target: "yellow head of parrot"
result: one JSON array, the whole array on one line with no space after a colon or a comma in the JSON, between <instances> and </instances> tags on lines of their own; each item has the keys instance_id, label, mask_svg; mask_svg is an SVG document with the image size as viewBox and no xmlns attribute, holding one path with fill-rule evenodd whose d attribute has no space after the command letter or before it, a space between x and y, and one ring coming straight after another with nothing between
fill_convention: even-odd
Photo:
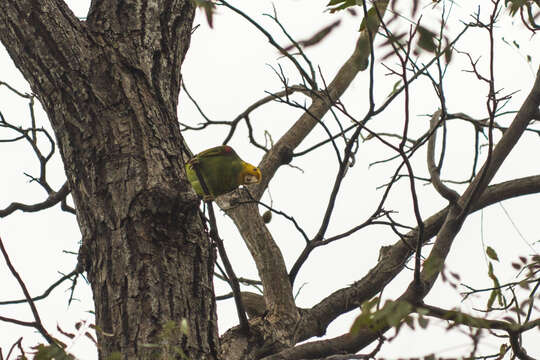
<instances>
[{"instance_id":1,"label":"yellow head of parrot","mask_svg":"<svg viewBox=\"0 0 540 360\"><path fill-rule=\"evenodd\" d=\"M244 162L243 162L242 166L243 168L242 172L240 174L240 183L244 185L255 184L253 183L258 183L261 181L262 177L261 171L256 167L248 163Z\"/></svg>"}]
</instances>

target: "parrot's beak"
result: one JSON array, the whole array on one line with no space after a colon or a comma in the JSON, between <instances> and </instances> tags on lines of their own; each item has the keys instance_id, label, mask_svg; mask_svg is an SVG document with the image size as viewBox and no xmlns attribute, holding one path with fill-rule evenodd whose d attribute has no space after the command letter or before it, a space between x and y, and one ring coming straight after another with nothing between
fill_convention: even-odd
<instances>
[{"instance_id":1,"label":"parrot's beak","mask_svg":"<svg viewBox=\"0 0 540 360\"><path fill-rule=\"evenodd\" d=\"M258 183L261 181L262 176L261 172L258 168L254 167L253 169L248 172L244 174L243 184L247 185L251 184Z\"/></svg>"},{"instance_id":2,"label":"parrot's beak","mask_svg":"<svg viewBox=\"0 0 540 360\"><path fill-rule=\"evenodd\" d=\"M250 174L246 174L244 177L244 184L249 185L247 184L252 184L260 182L260 177L258 177L255 175Z\"/></svg>"}]
</instances>

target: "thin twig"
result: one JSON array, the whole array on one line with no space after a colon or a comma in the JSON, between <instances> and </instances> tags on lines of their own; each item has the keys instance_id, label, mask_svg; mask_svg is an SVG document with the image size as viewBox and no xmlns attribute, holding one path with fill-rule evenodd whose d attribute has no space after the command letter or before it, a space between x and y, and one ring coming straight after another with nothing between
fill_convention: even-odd
<instances>
[{"instance_id":1,"label":"thin twig","mask_svg":"<svg viewBox=\"0 0 540 360\"><path fill-rule=\"evenodd\" d=\"M68 279L69 279L75 275L76 275L80 274L78 270L74 270L71 272L63 276L46 289L41 295L31 298L32 301L38 301L46 298L52 291L53 290L63 282ZM29 302L27 298L23 299L15 300L0 301L0 305L6 305L26 303Z\"/></svg>"},{"instance_id":2,"label":"thin twig","mask_svg":"<svg viewBox=\"0 0 540 360\"><path fill-rule=\"evenodd\" d=\"M46 200L42 202L30 205L16 202L14 202L9 205L4 209L0 209L0 218L5 217L18 210L25 212L36 212L45 209L49 208L64 200L69 193L70 192L68 183L66 182L59 190L58 192L51 192ZM73 213L75 209L69 208L73 210Z\"/></svg>"},{"instance_id":3,"label":"thin twig","mask_svg":"<svg viewBox=\"0 0 540 360\"><path fill-rule=\"evenodd\" d=\"M8 321L22 325L27 326L31 326L37 329L40 334L46 339L49 344L53 345L57 345L55 340L47 331L44 327L42 323L38 312L34 302L31 297L25 284L18 273L15 269L11 262L6 250L5 249L1 237L0 239L0 250L9 269L11 273L15 278L24 294L27 301L30 307L34 317L34 322L30 323L28 322L14 321L14 319L8 320L4 317L0 318L1 320Z\"/></svg>"},{"instance_id":4,"label":"thin twig","mask_svg":"<svg viewBox=\"0 0 540 360\"><path fill-rule=\"evenodd\" d=\"M436 139L436 129L442 119L440 119L442 111L438 109L432 116L430 123L430 129L432 132L432 134L428 141L427 158L428 169L431 177L431 181L433 185L437 192L451 203L455 203L459 198L459 194L455 191L444 185L440 178L440 169L435 163L434 155L435 151Z\"/></svg>"},{"instance_id":5,"label":"thin twig","mask_svg":"<svg viewBox=\"0 0 540 360\"><path fill-rule=\"evenodd\" d=\"M317 85L314 78L313 80L302 67L294 57L277 43L271 35L260 25L250 17L246 14L237 8L231 5L224 0L219 0L218 4L222 4L228 8L232 10L244 18L253 25L261 32L266 36L268 40L279 52L285 56L292 62L299 72L304 80L308 82L313 90L317 90Z\"/></svg>"},{"instance_id":6,"label":"thin twig","mask_svg":"<svg viewBox=\"0 0 540 360\"><path fill-rule=\"evenodd\" d=\"M233 292L241 329L246 333L249 331L249 325L244 306L242 302L239 283L225 250L223 242L219 235L212 200L205 201L207 206L210 219L210 235L212 239L216 244L222 261L225 267L228 279ZM193 162L193 168L198 178L204 194L210 194L204 178L201 173L200 164L199 162Z\"/></svg>"}]
</instances>

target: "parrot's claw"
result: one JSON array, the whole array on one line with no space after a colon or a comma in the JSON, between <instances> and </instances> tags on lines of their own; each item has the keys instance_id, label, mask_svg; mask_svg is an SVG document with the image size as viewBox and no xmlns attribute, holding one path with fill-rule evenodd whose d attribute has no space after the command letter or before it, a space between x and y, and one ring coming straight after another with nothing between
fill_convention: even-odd
<instances>
[{"instance_id":1,"label":"parrot's claw","mask_svg":"<svg viewBox=\"0 0 540 360\"><path fill-rule=\"evenodd\" d=\"M215 200L213 199L215 198L211 195L204 195L203 197L203 201L206 202Z\"/></svg>"}]
</instances>

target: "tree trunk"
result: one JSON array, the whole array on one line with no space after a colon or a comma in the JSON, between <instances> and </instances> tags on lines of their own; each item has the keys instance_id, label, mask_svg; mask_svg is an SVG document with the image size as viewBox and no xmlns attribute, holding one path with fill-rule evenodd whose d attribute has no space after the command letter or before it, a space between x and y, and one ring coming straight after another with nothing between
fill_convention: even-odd
<instances>
[{"instance_id":1,"label":"tree trunk","mask_svg":"<svg viewBox=\"0 0 540 360\"><path fill-rule=\"evenodd\" d=\"M75 204L83 241L79 258L88 274L94 294L100 360L118 351L124 359L159 358L158 351L175 353L177 345L191 359L217 359L219 344L212 282L214 255L198 212L198 201L186 180L183 168L182 140L177 120L177 102L180 85L180 67L189 45L194 9L191 0L172 0L157 2L146 0L93 0L86 22L77 19L62 0L1 0L0 5L0 39L42 103L54 129ZM179 324L184 318L189 330L180 334L162 334L161 329L171 320ZM158 343L169 345L157 347L144 345Z\"/></svg>"}]
</instances>

